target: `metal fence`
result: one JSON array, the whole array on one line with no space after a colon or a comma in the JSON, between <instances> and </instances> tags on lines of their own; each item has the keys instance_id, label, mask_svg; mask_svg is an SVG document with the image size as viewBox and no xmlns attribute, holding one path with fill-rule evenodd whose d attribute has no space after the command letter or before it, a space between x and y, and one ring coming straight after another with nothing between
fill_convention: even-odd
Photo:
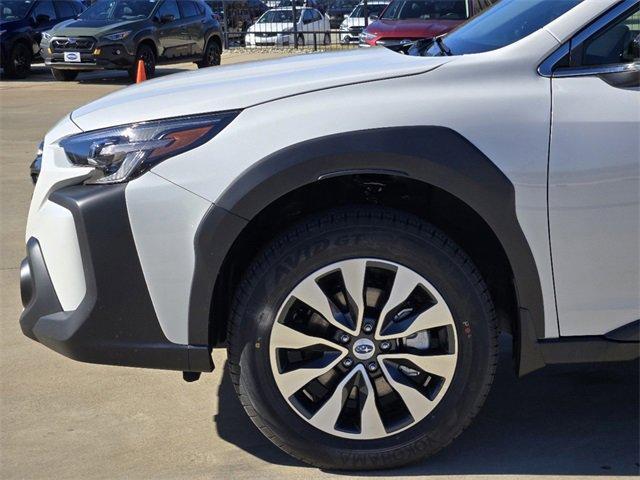
<instances>
[{"instance_id":1,"label":"metal fence","mask_svg":"<svg viewBox=\"0 0 640 480\"><path fill-rule=\"evenodd\" d=\"M329 4L321 4L315 0L268 0L267 5L273 7L265 10L263 3L250 0L217 0L208 2L218 16L223 30L225 48L230 49L241 47L259 49L263 48L304 49L313 51L355 48L359 45L359 34L369 25L371 12L369 1L345 0L340 4L347 8L329 10ZM347 21L347 17L357 6L359 15ZM375 11L379 13L380 0L376 0ZM263 5L262 9L257 6Z\"/></svg>"}]
</instances>

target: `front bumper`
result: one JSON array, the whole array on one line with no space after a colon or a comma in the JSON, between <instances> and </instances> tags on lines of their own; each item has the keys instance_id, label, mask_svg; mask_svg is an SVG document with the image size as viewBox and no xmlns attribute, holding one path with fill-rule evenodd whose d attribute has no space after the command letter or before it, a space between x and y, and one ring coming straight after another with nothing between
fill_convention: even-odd
<instances>
[{"instance_id":1,"label":"front bumper","mask_svg":"<svg viewBox=\"0 0 640 480\"><path fill-rule=\"evenodd\" d=\"M46 66L63 70L79 70L77 71L116 69L127 69L132 67L135 63L135 53L129 51L126 45L115 43L103 44L98 43L89 51L80 51L80 62L64 62L64 50L50 50L49 45L42 49L44 61Z\"/></svg>"},{"instance_id":2,"label":"front bumper","mask_svg":"<svg viewBox=\"0 0 640 480\"><path fill-rule=\"evenodd\" d=\"M75 226L86 287L86 292L76 309L65 311L55 289L38 238L30 237L27 242L27 257L21 265L20 278L22 302L25 308L20 318L20 325L25 335L70 358L84 362L196 372L211 371L213 367L209 347L205 345L183 345L170 342L162 331L147 288L128 218L124 185L102 186L74 185L57 190L49 196L49 201L71 212Z\"/></svg>"},{"instance_id":3,"label":"front bumper","mask_svg":"<svg viewBox=\"0 0 640 480\"><path fill-rule=\"evenodd\" d=\"M250 33L245 36L245 44L248 46L286 46L294 44L294 39L293 35L289 34L277 34L265 36L261 34Z\"/></svg>"},{"instance_id":4,"label":"front bumper","mask_svg":"<svg viewBox=\"0 0 640 480\"><path fill-rule=\"evenodd\" d=\"M363 29L364 28L351 28L348 30L340 30L340 37L342 43L359 43L359 36Z\"/></svg>"}]
</instances>

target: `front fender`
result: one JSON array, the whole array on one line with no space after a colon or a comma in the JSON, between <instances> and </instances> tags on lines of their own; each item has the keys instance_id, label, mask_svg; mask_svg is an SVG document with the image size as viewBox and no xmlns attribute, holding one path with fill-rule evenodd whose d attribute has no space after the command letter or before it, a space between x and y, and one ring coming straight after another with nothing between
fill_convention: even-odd
<instances>
[{"instance_id":1,"label":"front fender","mask_svg":"<svg viewBox=\"0 0 640 480\"><path fill-rule=\"evenodd\" d=\"M245 171L223 193L201 223L195 242L196 252L196 267L190 301L190 344L196 339L201 341L209 321L209 310L214 284L225 257L221 249L228 251L245 224L252 219L264 208L282 196L298 188L331 176L359 173L383 173L406 176L440 188L460 199L484 219L501 243L513 270L519 308L527 311L537 338L544 338L544 316L541 284L533 255L516 216L514 186L491 160L465 138L449 128L434 126L411 126L364 130L321 137L292 145L267 156Z\"/></svg>"}]
</instances>

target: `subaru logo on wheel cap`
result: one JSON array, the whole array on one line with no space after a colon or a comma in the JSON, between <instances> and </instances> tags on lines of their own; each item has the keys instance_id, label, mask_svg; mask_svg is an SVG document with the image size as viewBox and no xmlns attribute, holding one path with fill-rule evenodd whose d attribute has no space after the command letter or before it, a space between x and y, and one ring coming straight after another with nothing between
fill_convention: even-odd
<instances>
[{"instance_id":1,"label":"subaru logo on wheel cap","mask_svg":"<svg viewBox=\"0 0 640 480\"><path fill-rule=\"evenodd\" d=\"M356 341L353 347L353 353L355 357L361 360L365 360L369 359L374 355L375 347L372 341L366 338L363 338Z\"/></svg>"}]
</instances>

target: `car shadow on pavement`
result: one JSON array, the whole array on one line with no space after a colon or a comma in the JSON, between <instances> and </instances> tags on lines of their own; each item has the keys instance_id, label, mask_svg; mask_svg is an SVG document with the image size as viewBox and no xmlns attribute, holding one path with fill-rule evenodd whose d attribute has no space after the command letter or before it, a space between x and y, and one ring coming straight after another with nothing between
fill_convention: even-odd
<instances>
[{"instance_id":1,"label":"car shadow on pavement","mask_svg":"<svg viewBox=\"0 0 640 480\"><path fill-rule=\"evenodd\" d=\"M640 436L639 365L638 361L600 365L573 365L551 366L518 380L513 372L509 337L503 336L500 343L500 361L493 387L483 408L468 429L446 449L421 463L397 470L357 473L372 476L402 475L406 476L439 475L603 475L637 476L640 472ZM237 398L225 365L225 372L219 390L219 413L215 419L217 431L221 438L266 461L286 465L302 465L271 444L249 420Z\"/></svg>"},{"instance_id":2,"label":"car shadow on pavement","mask_svg":"<svg viewBox=\"0 0 640 480\"><path fill-rule=\"evenodd\" d=\"M15 82L40 83L47 82L71 85L75 84L116 85L128 85L133 83L130 79L126 71L102 71L84 72L79 74L76 80L65 82L56 82L53 78L49 68L47 68L42 64L32 65L31 73L26 79L7 79L4 75L0 75L0 81ZM189 71L189 68L161 67L157 67L153 78L157 78L175 73Z\"/></svg>"},{"instance_id":3,"label":"car shadow on pavement","mask_svg":"<svg viewBox=\"0 0 640 480\"><path fill-rule=\"evenodd\" d=\"M224 364L224 371L218 392L219 413L213 419L218 434L222 439L267 462L281 465L296 466L307 466L283 452L263 436L247 415L237 396L229 373L227 360Z\"/></svg>"}]
</instances>

